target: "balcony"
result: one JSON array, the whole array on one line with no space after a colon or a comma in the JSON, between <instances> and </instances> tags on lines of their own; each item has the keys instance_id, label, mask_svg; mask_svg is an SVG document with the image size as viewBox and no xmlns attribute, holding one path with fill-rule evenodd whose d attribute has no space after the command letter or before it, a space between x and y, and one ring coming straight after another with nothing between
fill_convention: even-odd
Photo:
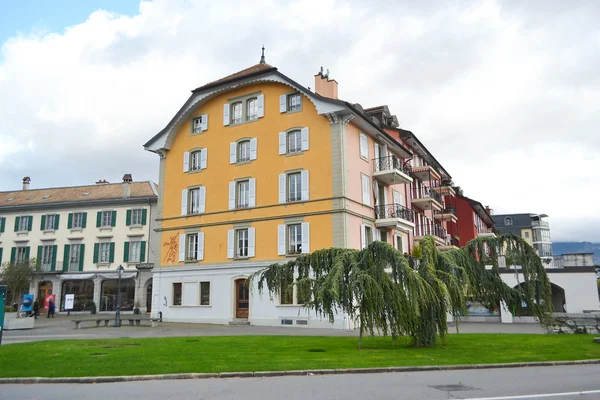
<instances>
[{"instance_id":1,"label":"balcony","mask_svg":"<svg viewBox=\"0 0 600 400\"><path fill-rule=\"evenodd\" d=\"M437 170L429 165L424 166L416 166L412 167L413 177L418 179L421 181L441 180L441 176Z\"/></svg>"},{"instance_id":2,"label":"balcony","mask_svg":"<svg viewBox=\"0 0 600 400\"><path fill-rule=\"evenodd\" d=\"M436 221L446 221L457 222L458 218L456 214L456 210L452 207L446 207L446 208L438 212L434 212L434 217Z\"/></svg>"},{"instance_id":3,"label":"balcony","mask_svg":"<svg viewBox=\"0 0 600 400\"><path fill-rule=\"evenodd\" d=\"M484 228L486 229L478 230L477 236L480 237L496 237L496 235L493 230L494 229L488 228Z\"/></svg>"},{"instance_id":4,"label":"balcony","mask_svg":"<svg viewBox=\"0 0 600 400\"><path fill-rule=\"evenodd\" d=\"M432 188L442 196L455 196L456 194L455 190L450 186L448 185L445 185L441 186L437 186Z\"/></svg>"},{"instance_id":5,"label":"balcony","mask_svg":"<svg viewBox=\"0 0 600 400\"><path fill-rule=\"evenodd\" d=\"M532 221L532 226L535 227L544 227L549 228L549 224L547 221L533 220Z\"/></svg>"},{"instance_id":6,"label":"balcony","mask_svg":"<svg viewBox=\"0 0 600 400\"><path fill-rule=\"evenodd\" d=\"M373 177L388 185L411 183L413 180L411 176L412 173L410 165L406 163L394 156L388 156L384 157L373 159L374 166Z\"/></svg>"},{"instance_id":7,"label":"balcony","mask_svg":"<svg viewBox=\"0 0 600 400\"><path fill-rule=\"evenodd\" d=\"M443 208L443 204L441 195L431 188L423 185L419 187L413 187L411 192L412 196L412 204L424 210L432 210L430 209L441 211Z\"/></svg>"},{"instance_id":8,"label":"balcony","mask_svg":"<svg viewBox=\"0 0 600 400\"><path fill-rule=\"evenodd\" d=\"M447 241L447 235L446 230L442 227L436 224L431 221L425 221L424 223L415 225L414 234L414 241L417 242L422 240L426 236L432 236L438 246L444 246Z\"/></svg>"},{"instance_id":9,"label":"balcony","mask_svg":"<svg viewBox=\"0 0 600 400\"><path fill-rule=\"evenodd\" d=\"M375 206L375 224L377 228L386 228L397 229L407 233L413 230L415 226L414 223L414 215L412 210L408 209L397 203L387 204Z\"/></svg>"},{"instance_id":10,"label":"balcony","mask_svg":"<svg viewBox=\"0 0 600 400\"><path fill-rule=\"evenodd\" d=\"M460 248L459 241L457 238L452 237L450 240L446 240L446 243L443 245L437 248L441 251L446 251Z\"/></svg>"}]
</instances>

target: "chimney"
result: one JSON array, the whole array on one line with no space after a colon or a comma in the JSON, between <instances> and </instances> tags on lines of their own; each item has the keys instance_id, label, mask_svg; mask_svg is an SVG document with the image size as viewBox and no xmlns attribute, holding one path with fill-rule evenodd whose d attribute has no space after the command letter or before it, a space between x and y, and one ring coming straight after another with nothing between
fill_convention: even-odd
<instances>
[{"instance_id":1,"label":"chimney","mask_svg":"<svg viewBox=\"0 0 600 400\"><path fill-rule=\"evenodd\" d=\"M27 176L23 178L23 190L28 190L30 185L31 180L29 176L28 178Z\"/></svg>"},{"instance_id":2,"label":"chimney","mask_svg":"<svg viewBox=\"0 0 600 400\"><path fill-rule=\"evenodd\" d=\"M325 74L323 71L323 67L321 67L319 73L315 75L315 93L316 93L322 96L334 99L338 99L338 82L329 78L329 69Z\"/></svg>"},{"instance_id":3,"label":"chimney","mask_svg":"<svg viewBox=\"0 0 600 400\"><path fill-rule=\"evenodd\" d=\"M493 209L491 209L487 204L485 207L486 211L489 215L493 215Z\"/></svg>"},{"instance_id":4,"label":"chimney","mask_svg":"<svg viewBox=\"0 0 600 400\"><path fill-rule=\"evenodd\" d=\"M101 179L99 180L96 182L94 182L98 185L107 184L110 184L108 183L110 182L105 179Z\"/></svg>"},{"instance_id":5,"label":"chimney","mask_svg":"<svg viewBox=\"0 0 600 400\"><path fill-rule=\"evenodd\" d=\"M131 195L131 189L132 175L130 174L125 174L123 177L123 186L122 188L123 190L122 196L125 200L125 198L129 198Z\"/></svg>"}]
</instances>

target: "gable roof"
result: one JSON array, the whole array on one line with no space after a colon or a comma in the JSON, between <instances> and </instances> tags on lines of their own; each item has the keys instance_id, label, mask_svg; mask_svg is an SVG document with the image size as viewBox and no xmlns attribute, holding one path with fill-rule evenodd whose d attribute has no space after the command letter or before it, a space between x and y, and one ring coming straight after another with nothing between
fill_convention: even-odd
<instances>
[{"instance_id":1,"label":"gable roof","mask_svg":"<svg viewBox=\"0 0 600 400\"><path fill-rule=\"evenodd\" d=\"M227 76L206 84L197 88L192 91L193 93L204 90L221 85L226 83L230 83L243 78L247 78L252 76L261 74L268 71L275 71L278 69L266 63L260 63L250 67Z\"/></svg>"},{"instance_id":2,"label":"gable roof","mask_svg":"<svg viewBox=\"0 0 600 400\"><path fill-rule=\"evenodd\" d=\"M0 192L0 211L4 208L25 206L40 205L80 202L87 202L117 200L129 200L133 199L158 198L156 185L152 182L148 181L142 182L134 182L130 183L130 196L126 198L123 197L123 187L124 183L102 184L68 187L34 189Z\"/></svg>"}]
</instances>

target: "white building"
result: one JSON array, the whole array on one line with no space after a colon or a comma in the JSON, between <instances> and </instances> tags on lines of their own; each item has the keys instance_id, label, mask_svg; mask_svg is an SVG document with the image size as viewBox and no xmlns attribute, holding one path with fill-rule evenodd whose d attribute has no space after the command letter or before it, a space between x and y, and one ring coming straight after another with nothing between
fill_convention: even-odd
<instances>
[{"instance_id":1,"label":"white building","mask_svg":"<svg viewBox=\"0 0 600 400\"><path fill-rule=\"evenodd\" d=\"M98 312L116 310L117 276L116 270L119 265L123 266L121 286L121 310L132 311L137 302L142 312L150 311L152 286L151 269L155 260L152 243L156 238L153 231L157 199L157 186L151 182L132 182L131 174L125 174L122 183L111 184L104 180L98 182L94 185L37 189L29 189L30 177L23 178L23 190L0 192L0 263L19 262L35 259L40 272L29 291L37 298L45 299L49 295L56 295L56 312L63 311L65 294L75 294L74 311L89 311L95 303Z\"/></svg>"}]
</instances>

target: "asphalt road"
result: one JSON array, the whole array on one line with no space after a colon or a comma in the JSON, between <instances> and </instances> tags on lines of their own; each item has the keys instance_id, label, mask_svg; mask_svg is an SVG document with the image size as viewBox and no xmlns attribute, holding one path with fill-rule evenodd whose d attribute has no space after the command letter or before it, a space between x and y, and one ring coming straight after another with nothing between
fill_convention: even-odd
<instances>
[{"instance_id":1,"label":"asphalt road","mask_svg":"<svg viewBox=\"0 0 600 400\"><path fill-rule=\"evenodd\" d=\"M56 384L0 385L0 399L20 400L109 399L191 399L213 400L236 399L253 400L276 399L346 400L361 399L425 400L442 399L499 400L528 399L585 400L600 399L600 365L580 365L545 367L396 373L298 376L274 377L130 382L101 384Z\"/></svg>"}]
</instances>

